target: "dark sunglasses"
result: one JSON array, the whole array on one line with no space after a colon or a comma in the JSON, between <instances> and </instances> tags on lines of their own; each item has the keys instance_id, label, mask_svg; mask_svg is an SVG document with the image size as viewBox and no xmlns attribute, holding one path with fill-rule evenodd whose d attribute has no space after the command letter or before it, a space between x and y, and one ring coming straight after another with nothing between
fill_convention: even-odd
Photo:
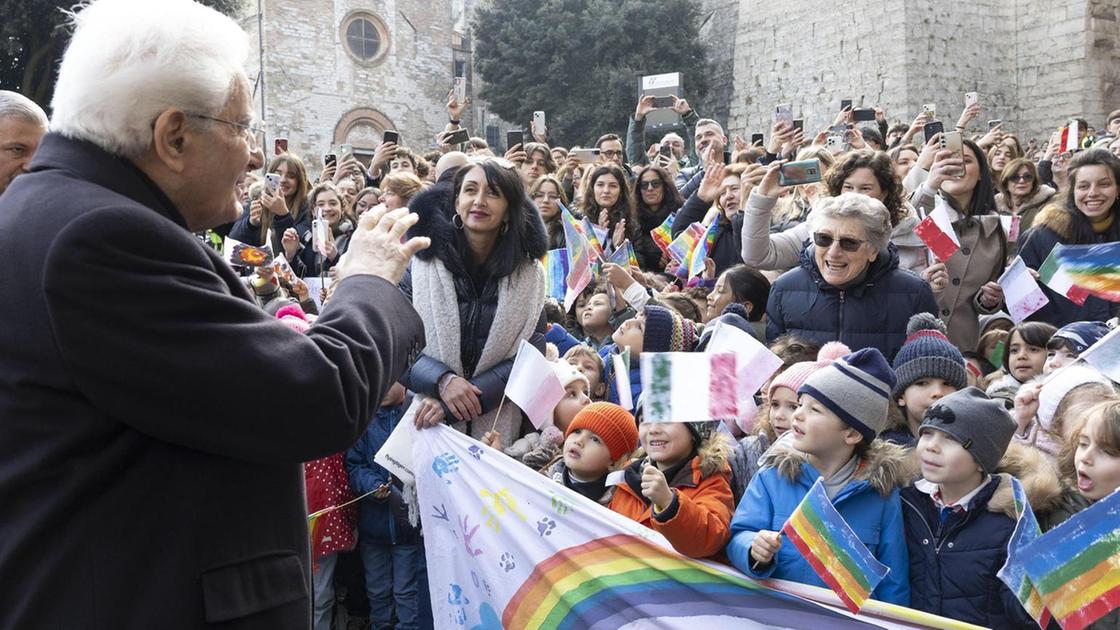
<instances>
[{"instance_id":1,"label":"dark sunglasses","mask_svg":"<svg viewBox=\"0 0 1120 630\"><path fill-rule=\"evenodd\" d=\"M838 240L841 250L848 252L856 252L866 241L843 237ZM814 244L818 247L826 249L830 248L837 240L830 235L818 233L814 233L813 238Z\"/></svg>"},{"instance_id":2,"label":"dark sunglasses","mask_svg":"<svg viewBox=\"0 0 1120 630\"><path fill-rule=\"evenodd\" d=\"M659 178L654 180L644 181L640 181L638 185L640 189L659 189L663 187L663 183Z\"/></svg>"},{"instance_id":3,"label":"dark sunglasses","mask_svg":"<svg viewBox=\"0 0 1120 630\"><path fill-rule=\"evenodd\" d=\"M1028 173L1026 174L1016 174L1009 177L1009 181L1016 182L1026 182L1033 181L1034 177Z\"/></svg>"}]
</instances>

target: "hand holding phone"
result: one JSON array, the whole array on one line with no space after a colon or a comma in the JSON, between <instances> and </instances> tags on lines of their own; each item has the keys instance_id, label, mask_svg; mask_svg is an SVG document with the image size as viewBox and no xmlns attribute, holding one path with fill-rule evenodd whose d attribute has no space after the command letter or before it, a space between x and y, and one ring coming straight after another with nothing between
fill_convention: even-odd
<instances>
[{"instance_id":1,"label":"hand holding phone","mask_svg":"<svg viewBox=\"0 0 1120 630\"><path fill-rule=\"evenodd\" d=\"M518 130L511 130L506 133L507 143L507 150L511 149L518 145L523 144L524 140L522 131Z\"/></svg>"},{"instance_id":2,"label":"hand holding phone","mask_svg":"<svg viewBox=\"0 0 1120 630\"><path fill-rule=\"evenodd\" d=\"M935 120L924 124L923 129L925 143L929 143L932 138L944 131L944 125L942 121Z\"/></svg>"},{"instance_id":3,"label":"hand holding phone","mask_svg":"<svg viewBox=\"0 0 1120 630\"><path fill-rule=\"evenodd\" d=\"M653 99L653 107L663 109L671 108L675 103L677 97L670 95L664 96L655 96Z\"/></svg>"},{"instance_id":4,"label":"hand holding phone","mask_svg":"<svg viewBox=\"0 0 1120 630\"><path fill-rule=\"evenodd\" d=\"M390 130L388 130L383 133L383 143L400 144L400 137L398 132Z\"/></svg>"},{"instance_id":5,"label":"hand holding phone","mask_svg":"<svg viewBox=\"0 0 1120 630\"><path fill-rule=\"evenodd\" d=\"M801 161L786 163L781 166L779 172L779 185L784 186L791 186L819 182L821 181L820 163L818 159L810 159Z\"/></svg>"}]
</instances>

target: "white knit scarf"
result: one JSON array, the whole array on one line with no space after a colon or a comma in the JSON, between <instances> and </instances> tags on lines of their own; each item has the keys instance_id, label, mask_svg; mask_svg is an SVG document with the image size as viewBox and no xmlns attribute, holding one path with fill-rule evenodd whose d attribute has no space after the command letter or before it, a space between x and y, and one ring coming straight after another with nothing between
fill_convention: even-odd
<instances>
[{"instance_id":1,"label":"white knit scarf","mask_svg":"<svg viewBox=\"0 0 1120 630\"><path fill-rule=\"evenodd\" d=\"M542 263L535 261L530 264L522 264L509 276L500 280L496 313L475 371L479 373L515 356L521 339L529 340L535 331L543 309L545 289L545 277ZM461 356L461 334L458 301L453 276L442 263L435 259L426 261L414 258L412 264L413 305L423 321L427 343L425 353L445 364L458 375L464 376ZM501 416L495 427L501 434L502 444L506 447L519 437L521 411L508 401L501 408ZM478 439L492 428L497 411L495 407L472 421L469 434ZM467 422L457 422L452 425L456 430L467 433Z\"/></svg>"}]
</instances>

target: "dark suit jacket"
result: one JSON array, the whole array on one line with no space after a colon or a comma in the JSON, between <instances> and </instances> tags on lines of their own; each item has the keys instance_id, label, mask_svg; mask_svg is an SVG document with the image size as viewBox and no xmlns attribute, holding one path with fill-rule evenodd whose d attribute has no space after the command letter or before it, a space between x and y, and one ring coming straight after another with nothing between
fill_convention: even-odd
<instances>
[{"instance_id":1,"label":"dark suit jacket","mask_svg":"<svg viewBox=\"0 0 1120 630\"><path fill-rule=\"evenodd\" d=\"M406 298L392 284L368 275L346 278L308 335L297 334L258 309L232 269L186 229L184 220L161 191L134 166L89 144L47 134L29 173L18 178L0 199L0 247L10 262L0 270L0 597L0 628L306 628L310 626L308 539L301 463L344 450L361 437L382 396L424 345L422 323Z\"/></svg>"}]
</instances>

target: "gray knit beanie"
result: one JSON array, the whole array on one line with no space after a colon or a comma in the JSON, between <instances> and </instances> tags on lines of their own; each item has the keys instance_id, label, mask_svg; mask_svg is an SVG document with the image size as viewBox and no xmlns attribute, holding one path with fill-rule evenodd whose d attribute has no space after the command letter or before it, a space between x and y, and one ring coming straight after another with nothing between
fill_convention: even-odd
<instances>
[{"instance_id":1,"label":"gray knit beanie","mask_svg":"<svg viewBox=\"0 0 1120 630\"><path fill-rule=\"evenodd\" d=\"M897 400L910 385L923 378L939 378L959 390L967 386L967 375L964 358L959 349L948 340L944 324L935 316L929 313L921 312L912 316L908 322L906 341L895 357L893 366L897 379L897 383L892 392L892 397Z\"/></svg>"},{"instance_id":2,"label":"gray knit beanie","mask_svg":"<svg viewBox=\"0 0 1120 630\"><path fill-rule=\"evenodd\" d=\"M886 426L889 398L896 381L894 373L880 351L874 348L865 348L835 360L831 365L820 369L809 376L798 390L798 394L804 393L810 395L838 416L843 421L862 435L866 443L870 444Z\"/></svg>"},{"instance_id":3,"label":"gray knit beanie","mask_svg":"<svg viewBox=\"0 0 1120 630\"><path fill-rule=\"evenodd\" d=\"M970 453L986 473L993 473L1004 454L1012 438L1016 425L1001 401L991 399L982 391L974 387L968 387L941 398L928 409L918 433L931 429L937 429L953 437Z\"/></svg>"}]
</instances>

